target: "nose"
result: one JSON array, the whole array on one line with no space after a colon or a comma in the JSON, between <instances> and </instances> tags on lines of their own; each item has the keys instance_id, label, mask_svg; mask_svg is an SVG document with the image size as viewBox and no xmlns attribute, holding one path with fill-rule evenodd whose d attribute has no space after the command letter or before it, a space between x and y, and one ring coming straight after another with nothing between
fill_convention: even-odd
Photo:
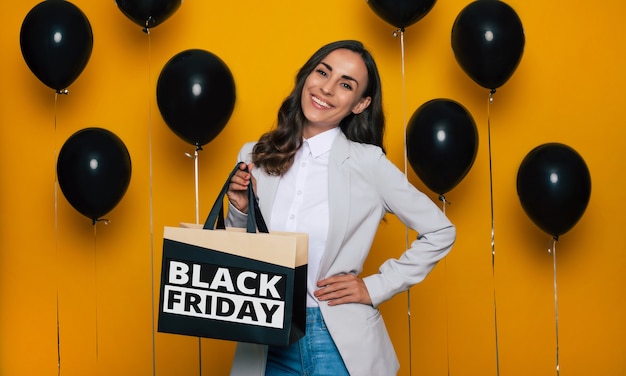
<instances>
[{"instance_id":1,"label":"nose","mask_svg":"<svg viewBox=\"0 0 626 376\"><path fill-rule=\"evenodd\" d=\"M323 85L320 85L320 88L323 94L326 95L332 95L332 84L330 81L326 81Z\"/></svg>"}]
</instances>

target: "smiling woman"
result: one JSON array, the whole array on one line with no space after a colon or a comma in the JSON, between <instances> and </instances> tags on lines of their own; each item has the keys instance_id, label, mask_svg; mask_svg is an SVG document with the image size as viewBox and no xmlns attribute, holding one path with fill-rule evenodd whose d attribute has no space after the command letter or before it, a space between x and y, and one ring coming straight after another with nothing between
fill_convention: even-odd
<instances>
[{"instance_id":1,"label":"smiling woman","mask_svg":"<svg viewBox=\"0 0 626 376\"><path fill-rule=\"evenodd\" d=\"M303 132L304 138L310 138L320 133L338 126L342 119L352 113L357 115L363 112L371 102L371 97L363 95L368 84L367 69L362 59L357 53L347 49L338 49L331 52L307 78L303 89L301 107L306 120Z\"/></svg>"},{"instance_id":2,"label":"smiling woman","mask_svg":"<svg viewBox=\"0 0 626 376\"><path fill-rule=\"evenodd\" d=\"M288 347L267 346L252 350L257 345L243 344L238 346L231 375L283 375L282 370L289 369L295 374L309 374L313 376L368 375L391 376L396 374L399 364L379 311L379 305L423 280L441 258L449 252L455 239L456 229L432 201L408 182L404 174L388 160L382 148L384 122L379 74L371 54L357 41L338 41L322 47L304 65L298 73L295 87L280 107L277 128L263 135L256 144L247 143L239 153L240 170L232 177L228 193L231 204L227 219L231 226L245 226L249 184L254 185L263 217L271 218L269 229L275 231L304 232L309 234L306 336ZM361 273L382 217L393 212L408 226L421 234L409 246L391 252L376 274Z\"/></svg>"},{"instance_id":3,"label":"smiling woman","mask_svg":"<svg viewBox=\"0 0 626 376\"><path fill-rule=\"evenodd\" d=\"M339 41L327 45L319 49L305 64L298 73L294 89L284 101L278 113L278 122L275 130L262 136L259 143L255 147L255 164L266 169L269 174L283 174L292 163L294 154L302 142L302 134L310 121L304 113L304 101L313 96L319 101L341 104L339 109L332 109L328 122L340 127L349 140L375 145L383 149L383 137L385 122L382 106L382 96L380 79L375 61L359 41ZM316 84L319 80L328 81L331 76L334 82L339 78L335 88L326 87L326 83L321 87L308 87ZM337 64L336 69L344 69L332 75L332 67L327 61ZM355 79L347 79L343 76L360 78L361 85L355 84ZM344 56L350 58L345 61L337 61Z\"/></svg>"}]
</instances>

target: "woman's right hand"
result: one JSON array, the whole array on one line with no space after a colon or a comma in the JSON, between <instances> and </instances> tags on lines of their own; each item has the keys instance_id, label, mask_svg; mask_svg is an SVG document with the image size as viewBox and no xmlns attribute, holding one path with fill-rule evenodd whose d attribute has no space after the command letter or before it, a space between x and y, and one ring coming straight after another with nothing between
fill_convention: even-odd
<instances>
[{"instance_id":1,"label":"woman's right hand","mask_svg":"<svg viewBox=\"0 0 626 376\"><path fill-rule=\"evenodd\" d=\"M248 172L245 171L246 165L245 163L239 163L239 169L233 176L230 181L229 187L227 191L227 195L230 202L235 208L244 213L247 213L248 209L248 198L247 189L252 181L253 187L253 191L255 191L256 182L251 173L254 164L248 164Z\"/></svg>"}]
</instances>

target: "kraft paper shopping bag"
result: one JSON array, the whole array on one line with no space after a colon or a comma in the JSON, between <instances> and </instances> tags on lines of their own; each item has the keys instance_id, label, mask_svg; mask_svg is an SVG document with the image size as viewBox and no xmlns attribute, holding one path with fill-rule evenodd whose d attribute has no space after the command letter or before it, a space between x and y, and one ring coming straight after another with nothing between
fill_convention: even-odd
<instances>
[{"instance_id":1,"label":"kraft paper shopping bag","mask_svg":"<svg viewBox=\"0 0 626 376\"><path fill-rule=\"evenodd\" d=\"M303 233L268 232L251 189L249 189L249 211L247 229L223 228L223 201L230 179L238 167L235 167L224 185L204 225L183 223L180 227L165 227L161 276L158 331L162 332L245 342L279 345L287 345L302 337L305 330L308 235ZM213 228L216 221L218 228Z\"/></svg>"}]
</instances>

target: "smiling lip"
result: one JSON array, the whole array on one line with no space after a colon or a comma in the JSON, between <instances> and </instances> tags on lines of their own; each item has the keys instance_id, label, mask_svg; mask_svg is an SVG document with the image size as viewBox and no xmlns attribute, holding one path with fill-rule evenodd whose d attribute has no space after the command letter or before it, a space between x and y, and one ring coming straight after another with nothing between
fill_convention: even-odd
<instances>
[{"instance_id":1,"label":"smiling lip","mask_svg":"<svg viewBox=\"0 0 626 376\"><path fill-rule=\"evenodd\" d=\"M333 108L333 106L317 97L314 95L311 96L313 102L319 106L320 107L327 109Z\"/></svg>"}]
</instances>

